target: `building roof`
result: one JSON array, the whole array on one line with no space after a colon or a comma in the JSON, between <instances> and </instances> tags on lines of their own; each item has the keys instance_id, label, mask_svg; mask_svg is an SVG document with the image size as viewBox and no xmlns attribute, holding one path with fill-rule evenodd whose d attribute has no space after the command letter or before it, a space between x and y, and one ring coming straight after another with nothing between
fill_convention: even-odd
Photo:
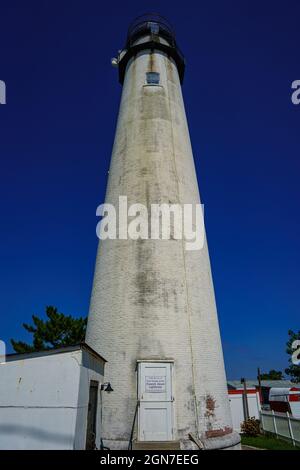
<instances>
[{"instance_id":1,"label":"building roof","mask_svg":"<svg viewBox=\"0 0 300 470\"><path fill-rule=\"evenodd\" d=\"M78 350L84 350L102 361L107 362L105 358L104 358L93 349L86 343L82 342L74 345L69 346L65 346L58 348L54 348L46 350L33 352L23 353L13 353L5 355L6 361L14 361L44 356L58 354L66 353Z\"/></svg>"},{"instance_id":2,"label":"building roof","mask_svg":"<svg viewBox=\"0 0 300 470\"><path fill-rule=\"evenodd\" d=\"M289 380L261 380L261 386L264 387L273 388L271 387L278 388L282 388L295 386L295 384ZM239 389L244 387L243 382L242 384L240 380L229 380L228 382L227 380L228 389ZM246 379L247 388L256 387L259 385L258 380L248 379Z\"/></svg>"}]
</instances>

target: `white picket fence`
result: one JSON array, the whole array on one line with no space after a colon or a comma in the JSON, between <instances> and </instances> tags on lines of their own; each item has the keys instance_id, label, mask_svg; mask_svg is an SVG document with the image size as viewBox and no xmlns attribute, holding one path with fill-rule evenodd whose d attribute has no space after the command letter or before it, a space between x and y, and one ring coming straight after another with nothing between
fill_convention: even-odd
<instances>
[{"instance_id":1,"label":"white picket fence","mask_svg":"<svg viewBox=\"0 0 300 470\"><path fill-rule=\"evenodd\" d=\"M300 445L300 419L292 416L288 413L277 413L273 411L268 411L262 410L260 413L261 426L264 431L272 433L279 437L287 439L293 443L293 445Z\"/></svg>"}]
</instances>

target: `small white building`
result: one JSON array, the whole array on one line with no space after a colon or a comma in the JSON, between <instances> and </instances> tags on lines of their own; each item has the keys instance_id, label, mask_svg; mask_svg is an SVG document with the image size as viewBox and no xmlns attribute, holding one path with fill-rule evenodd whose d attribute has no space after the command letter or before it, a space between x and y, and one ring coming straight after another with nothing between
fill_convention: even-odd
<instances>
[{"instance_id":1,"label":"small white building","mask_svg":"<svg viewBox=\"0 0 300 470\"><path fill-rule=\"evenodd\" d=\"M104 381L104 366L106 361L85 343L75 346L25 354L12 354L6 356L6 362L0 364L0 449L31 449L35 450L62 449L82 449L100 447L101 415L101 385Z\"/></svg>"}]
</instances>

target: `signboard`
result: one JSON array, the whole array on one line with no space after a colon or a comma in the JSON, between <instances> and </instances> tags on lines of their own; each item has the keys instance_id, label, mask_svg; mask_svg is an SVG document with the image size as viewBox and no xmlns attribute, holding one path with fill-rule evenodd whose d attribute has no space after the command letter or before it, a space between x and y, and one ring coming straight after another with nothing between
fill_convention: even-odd
<instances>
[{"instance_id":1,"label":"signboard","mask_svg":"<svg viewBox=\"0 0 300 470\"><path fill-rule=\"evenodd\" d=\"M166 391L166 376L145 376L145 392L152 393L165 393Z\"/></svg>"}]
</instances>

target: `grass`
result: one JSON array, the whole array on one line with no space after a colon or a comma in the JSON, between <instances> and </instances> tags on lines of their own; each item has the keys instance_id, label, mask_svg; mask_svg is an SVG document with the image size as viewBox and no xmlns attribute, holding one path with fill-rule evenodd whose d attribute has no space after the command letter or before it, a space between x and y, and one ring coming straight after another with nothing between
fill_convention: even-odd
<instances>
[{"instance_id":1,"label":"grass","mask_svg":"<svg viewBox=\"0 0 300 470\"><path fill-rule=\"evenodd\" d=\"M275 438L275 437L264 435L260 435L256 437L247 436L241 435L241 442L242 444L269 450L300 450L300 447L294 446L290 443L284 440Z\"/></svg>"}]
</instances>

